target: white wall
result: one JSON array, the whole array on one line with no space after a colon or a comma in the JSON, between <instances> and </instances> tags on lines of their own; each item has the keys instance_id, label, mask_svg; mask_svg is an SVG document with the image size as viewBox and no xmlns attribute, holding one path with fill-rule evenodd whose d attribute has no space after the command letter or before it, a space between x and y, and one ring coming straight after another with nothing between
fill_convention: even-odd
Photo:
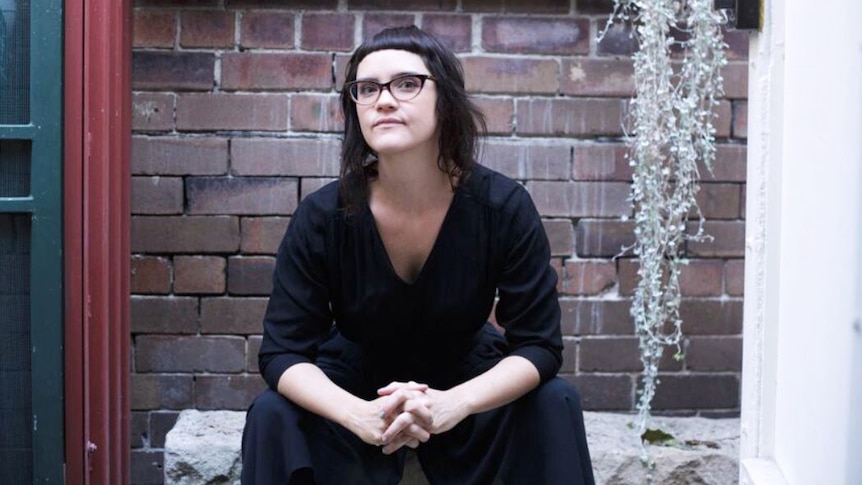
<instances>
[{"instance_id":1,"label":"white wall","mask_svg":"<svg viewBox=\"0 0 862 485\"><path fill-rule=\"evenodd\" d=\"M862 240L862 197L862 31L857 24L862 20L862 3L857 0L790 0L767 2L764 33L754 36L751 44L747 205L746 285L742 411L742 483L839 484L862 484L858 463L862 458L858 440L860 422L851 412L851 395L859 396L858 376L854 382L853 369L859 362L860 332L853 329L860 312Z\"/></svg>"}]
</instances>

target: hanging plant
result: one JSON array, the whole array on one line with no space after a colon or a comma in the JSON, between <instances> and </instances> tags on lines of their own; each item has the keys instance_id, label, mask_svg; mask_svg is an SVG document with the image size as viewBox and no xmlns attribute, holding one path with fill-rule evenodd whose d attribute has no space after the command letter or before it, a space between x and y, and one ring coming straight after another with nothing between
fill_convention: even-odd
<instances>
[{"instance_id":1,"label":"hanging plant","mask_svg":"<svg viewBox=\"0 0 862 485\"><path fill-rule=\"evenodd\" d=\"M623 253L632 252L639 260L638 279L630 311L638 338L643 371L636 408L638 413L634 427L640 438L643 462L651 468L654 464L649 454L647 434L652 402L658 383L659 364L665 347L675 347L675 359L682 359L682 322L679 312L681 298L679 280L681 267L687 264L685 249L686 241L702 241L709 238L703 231L704 218L695 199L699 186L699 164L710 170L715 156L713 119L717 118L714 109L723 93L720 70L726 63L721 28L722 18L713 8L713 0L614 0L614 12L608 21L608 29L615 21L629 24L640 48L634 54L635 97L631 100L629 133L625 136L629 147L629 162L633 169L633 181L630 198L633 205L635 244L623 249ZM692 216L698 219L697 230L687 230L687 223Z\"/></svg>"}]
</instances>

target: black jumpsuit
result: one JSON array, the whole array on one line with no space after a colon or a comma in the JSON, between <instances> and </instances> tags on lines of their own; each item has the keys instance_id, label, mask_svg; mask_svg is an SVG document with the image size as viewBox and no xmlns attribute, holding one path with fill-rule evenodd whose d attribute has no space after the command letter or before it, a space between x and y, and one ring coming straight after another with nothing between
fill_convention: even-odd
<instances>
[{"instance_id":1,"label":"black jumpsuit","mask_svg":"<svg viewBox=\"0 0 862 485\"><path fill-rule=\"evenodd\" d=\"M342 206L336 182L304 198L293 217L278 252L272 291L264 321L264 334L259 356L260 370L269 387L249 408L243 440L243 483L286 483L313 474L316 484L378 484L398 483L405 453L387 456L338 425L299 408L275 392L280 375L294 363L315 362L336 384L364 399L376 399L376 390L393 381L417 381L443 391L486 371L506 355L520 355L535 365L542 379L539 388L507 406L469 417L449 432L434 436L415 450L431 484L576 484L593 482L579 398L572 386L555 376L561 364L560 313L548 242L539 216L525 188L488 168L475 165L456 190L431 252L414 283L406 283L394 271L367 204L347 216ZM496 321L504 328L505 338L486 322L497 296Z\"/></svg>"}]
</instances>

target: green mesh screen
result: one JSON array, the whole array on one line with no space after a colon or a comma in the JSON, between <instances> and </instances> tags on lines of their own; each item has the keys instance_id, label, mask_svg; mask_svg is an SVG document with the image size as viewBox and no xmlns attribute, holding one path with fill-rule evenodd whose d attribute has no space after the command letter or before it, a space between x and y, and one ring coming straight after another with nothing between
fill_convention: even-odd
<instances>
[{"instance_id":1,"label":"green mesh screen","mask_svg":"<svg viewBox=\"0 0 862 485\"><path fill-rule=\"evenodd\" d=\"M30 13L30 0L0 0L0 124L24 124L29 122L29 74L30 66L29 61Z\"/></svg>"},{"instance_id":2,"label":"green mesh screen","mask_svg":"<svg viewBox=\"0 0 862 485\"><path fill-rule=\"evenodd\" d=\"M30 141L0 140L0 197L25 197L30 195L31 163L31 146Z\"/></svg>"},{"instance_id":3,"label":"green mesh screen","mask_svg":"<svg viewBox=\"0 0 862 485\"><path fill-rule=\"evenodd\" d=\"M10 214L0 214L0 484L19 484L32 483L32 429L30 337L30 215Z\"/></svg>"}]
</instances>

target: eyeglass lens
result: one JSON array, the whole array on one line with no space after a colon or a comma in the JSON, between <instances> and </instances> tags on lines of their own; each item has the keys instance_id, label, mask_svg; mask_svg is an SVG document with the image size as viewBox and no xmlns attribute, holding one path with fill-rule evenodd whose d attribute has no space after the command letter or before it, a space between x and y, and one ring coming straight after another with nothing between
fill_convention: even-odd
<instances>
[{"instance_id":1,"label":"eyeglass lens","mask_svg":"<svg viewBox=\"0 0 862 485\"><path fill-rule=\"evenodd\" d=\"M421 91L427 77L409 75L393 79L386 83L381 84L374 81L360 81L353 83L350 87L350 93L355 102L359 104L370 104L376 102L381 94L383 89L388 89L393 97L400 101L407 101L417 96Z\"/></svg>"}]
</instances>

